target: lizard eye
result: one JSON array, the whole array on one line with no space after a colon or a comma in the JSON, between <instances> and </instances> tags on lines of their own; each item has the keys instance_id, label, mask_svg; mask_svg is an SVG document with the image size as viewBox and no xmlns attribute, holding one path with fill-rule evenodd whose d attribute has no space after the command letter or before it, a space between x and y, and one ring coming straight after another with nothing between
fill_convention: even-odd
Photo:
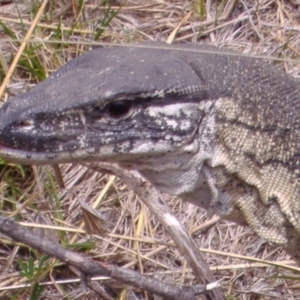
<instances>
[{"instance_id":1,"label":"lizard eye","mask_svg":"<svg viewBox=\"0 0 300 300\"><path fill-rule=\"evenodd\" d=\"M109 116L112 118L117 119L126 116L130 110L131 106L131 101L123 100L121 101L117 101L110 103L106 106L106 110Z\"/></svg>"}]
</instances>

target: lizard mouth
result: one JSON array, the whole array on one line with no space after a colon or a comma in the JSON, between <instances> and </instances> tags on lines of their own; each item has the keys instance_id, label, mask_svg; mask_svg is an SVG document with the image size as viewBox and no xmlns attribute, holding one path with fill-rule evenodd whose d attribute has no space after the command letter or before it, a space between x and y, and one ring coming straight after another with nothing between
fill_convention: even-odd
<instances>
[{"instance_id":1,"label":"lizard mouth","mask_svg":"<svg viewBox=\"0 0 300 300\"><path fill-rule=\"evenodd\" d=\"M0 157L6 161L26 165L47 165L63 163L73 163L94 162L99 161L99 152L94 149L95 148L77 150L72 152L68 151L64 151L52 153L48 152L37 152L25 150L22 150L7 146L1 143L0 144ZM110 154L106 155L102 154L101 161L105 161L105 160L110 158Z\"/></svg>"},{"instance_id":2,"label":"lizard mouth","mask_svg":"<svg viewBox=\"0 0 300 300\"><path fill-rule=\"evenodd\" d=\"M62 160L63 157L59 157L62 156L67 156L64 154L51 154L43 152L40 153L23 150L16 149L12 147L7 146L1 143L0 144L0 158L2 158L7 161L12 162L24 164L47 164L56 163L57 160Z\"/></svg>"},{"instance_id":3,"label":"lizard mouth","mask_svg":"<svg viewBox=\"0 0 300 300\"><path fill-rule=\"evenodd\" d=\"M42 152L37 152L25 150L22 150L7 146L1 143L0 144L0 158L4 159L5 161L27 165L41 165L50 164L65 163L76 162L80 157L82 161L85 158L84 151L78 151L81 153L73 152L75 153L66 152L68 151L54 153Z\"/></svg>"}]
</instances>

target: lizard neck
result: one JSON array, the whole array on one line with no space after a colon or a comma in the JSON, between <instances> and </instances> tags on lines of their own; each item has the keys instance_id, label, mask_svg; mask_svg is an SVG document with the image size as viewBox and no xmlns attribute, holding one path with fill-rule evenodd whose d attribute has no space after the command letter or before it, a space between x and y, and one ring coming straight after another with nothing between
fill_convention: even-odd
<instances>
[{"instance_id":1,"label":"lizard neck","mask_svg":"<svg viewBox=\"0 0 300 300\"><path fill-rule=\"evenodd\" d=\"M207 209L211 208L211 200L214 196L214 192L210 183L211 179L210 171L206 164L213 159L215 151L214 147L216 136L216 111L217 109L215 101L205 101L199 104L199 110L205 112L199 127L190 143L183 146L172 152L165 154L150 155L129 163L126 162L118 163L123 167L136 170L145 178L152 183L155 187L161 191L169 194L178 196L185 200Z\"/></svg>"}]
</instances>

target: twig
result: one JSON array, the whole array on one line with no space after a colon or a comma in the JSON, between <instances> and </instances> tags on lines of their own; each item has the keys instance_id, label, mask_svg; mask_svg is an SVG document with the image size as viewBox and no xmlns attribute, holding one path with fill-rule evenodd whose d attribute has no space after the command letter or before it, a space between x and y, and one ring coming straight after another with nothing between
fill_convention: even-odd
<instances>
[{"instance_id":1,"label":"twig","mask_svg":"<svg viewBox=\"0 0 300 300\"><path fill-rule=\"evenodd\" d=\"M52 257L54 257L78 269L83 275L87 277L99 275L108 277L131 285L161 296L167 299L182 300L182 299L191 300L196 300L196 295L206 292L207 290L206 286L201 285L193 286L187 286L179 287L162 282L142 275L136 272L111 265L107 265L98 261L85 257L74 252L63 248L58 243L46 239L33 233L20 225L11 219L0 216L0 232L8 236L14 240L25 244L35 249ZM208 285L209 290L215 286Z\"/></svg>"},{"instance_id":2,"label":"twig","mask_svg":"<svg viewBox=\"0 0 300 300\"><path fill-rule=\"evenodd\" d=\"M216 281L214 277L200 253L197 247L188 234L183 228L180 223L173 214L167 204L163 200L161 193L151 185L142 181L141 177L134 172L127 171L120 168L116 165L105 163L89 165L95 170L101 171L106 170L115 174L123 180L129 188L133 190L144 204L151 210L171 236L175 243L180 249L182 254L190 265L199 283L206 285ZM210 294L211 299L225 299L223 294L220 288L215 288Z\"/></svg>"}]
</instances>

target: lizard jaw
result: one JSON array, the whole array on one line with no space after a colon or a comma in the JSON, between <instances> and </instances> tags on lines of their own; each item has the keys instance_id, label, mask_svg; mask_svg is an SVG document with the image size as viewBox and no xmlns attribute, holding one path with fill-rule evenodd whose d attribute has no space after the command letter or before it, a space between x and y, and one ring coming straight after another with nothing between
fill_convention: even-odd
<instances>
[{"instance_id":1,"label":"lizard jaw","mask_svg":"<svg viewBox=\"0 0 300 300\"><path fill-rule=\"evenodd\" d=\"M47 153L49 152L35 152L15 149L4 145L0 143L0 157L9 162L18 163L26 165L33 165L31 164L40 165L45 165L63 163L77 162L90 161L96 161L98 158L91 158L91 153L87 150L80 150L73 153L67 152Z\"/></svg>"},{"instance_id":2,"label":"lizard jaw","mask_svg":"<svg viewBox=\"0 0 300 300\"><path fill-rule=\"evenodd\" d=\"M9 162L24 164L34 164L38 165L47 164L54 164L60 162L66 162L71 159L69 158L67 153L53 154L43 152L39 153L35 153L30 151L25 151L12 148L6 146L2 144L0 144L0 157Z\"/></svg>"}]
</instances>

